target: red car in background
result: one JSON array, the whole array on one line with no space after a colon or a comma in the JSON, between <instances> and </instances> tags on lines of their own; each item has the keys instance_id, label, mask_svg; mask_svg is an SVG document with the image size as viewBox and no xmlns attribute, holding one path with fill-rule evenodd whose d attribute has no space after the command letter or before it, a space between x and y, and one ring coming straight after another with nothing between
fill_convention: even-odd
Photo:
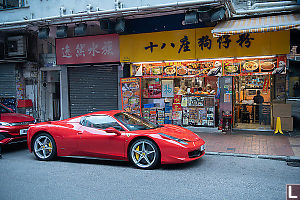
<instances>
[{"instance_id":1,"label":"red car in background","mask_svg":"<svg viewBox=\"0 0 300 200\"><path fill-rule=\"evenodd\" d=\"M27 131L29 127L29 124L31 124L35 123L35 119L33 117L26 115L18 113L14 113L11 109L7 107L2 104L0 104L0 149L2 144L14 143L21 142L26 142L27 138Z\"/></svg>"},{"instance_id":2,"label":"red car in background","mask_svg":"<svg viewBox=\"0 0 300 200\"><path fill-rule=\"evenodd\" d=\"M109 159L128 160L137 168L148 169L154 168L159 164L186 163L198 159L205 154L205 142L196 134L182 127L168 124L160 125L154 124L139 116L127 112L119 111L104 111L102 112L97 112L84 115L59 121L44 122L30 126L27 136L28 148L34 154L37 159L45 161L54 159L57 156L73 156L96 157Z\"/></svg>"}]
</instances>

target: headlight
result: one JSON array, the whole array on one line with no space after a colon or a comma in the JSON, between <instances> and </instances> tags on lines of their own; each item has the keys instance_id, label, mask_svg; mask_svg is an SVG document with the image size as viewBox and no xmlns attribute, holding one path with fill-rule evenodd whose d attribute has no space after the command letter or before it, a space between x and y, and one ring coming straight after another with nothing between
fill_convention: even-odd
<instances>
[{"instance_id":1,"label":"headlight","mask_svg":"<svg viewBox=\"0 0 300 200\"><path fill-rule=\"evenodd\" d=\"M187 145L188 145L188 141L189 143L190 141L182 139L181 139L171 136L168 135L163 133L158 133L161 135L172 140L174 140L182 144Z\"/></svg>"},{"instance_id":2,"label":"headlight","mask_svg":"<svg viewBox=\"0 0 300 200\"><path fill-rule=\"evenodd\" d=\"M200 148L201 151L204 151L206 149L206 145L204 143Z\"/></svg>"},{"instance_id":3,"label":"headlight","mask_svg":"<svg viewBox=\"0 0 300 200\"><path fill-rule=\"evenodd\" d=\"M3 126L12 126L12 124L10 123L4 122L0 122L0 125Z\"/></svg>"}]
</instances>

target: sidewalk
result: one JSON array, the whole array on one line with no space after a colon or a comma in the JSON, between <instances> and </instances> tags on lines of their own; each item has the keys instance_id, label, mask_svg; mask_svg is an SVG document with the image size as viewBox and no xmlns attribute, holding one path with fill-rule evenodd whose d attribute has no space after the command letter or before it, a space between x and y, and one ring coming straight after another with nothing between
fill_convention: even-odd
<instances>
[{"instance_id":1,"label":"sidewalk","mask_svg":"<svg viewBox=\"0 0 300 200\"><path fill-rule=\"evenodd\" d=\"M225 135L221 135L219 131L213 129L207 130L205 129L201 130L197 129L197 133L200 137L206 141L206 151L209 152L230 153L235 154L245 154L258 155L281 156L287 156L298 157L300 160L300 137L298 136L291 137L289 136L278 134L275 135L271 133L242 131L236 131L231 134Z\"/></svg>"}]
</instances>

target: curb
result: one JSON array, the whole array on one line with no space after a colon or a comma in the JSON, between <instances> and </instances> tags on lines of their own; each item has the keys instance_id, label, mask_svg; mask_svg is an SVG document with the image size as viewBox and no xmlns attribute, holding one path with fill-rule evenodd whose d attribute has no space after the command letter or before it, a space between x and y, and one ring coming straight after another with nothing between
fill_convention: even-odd
<instances>
[{"instance_id":1,"label":"curb","mask_svg":"<svg viewBox=\"0 0 300 200\"><path fill-rule=\"evenodd\" d=\"M263 155L245 154L228 153L220 152L207 152L204 154L209 155L227 156L239 157L254 158L264 159L279 160L289 162L299 162L300 164L300 157L292 156L285 156L267 155Z\"/></svg>"}]
</instances>

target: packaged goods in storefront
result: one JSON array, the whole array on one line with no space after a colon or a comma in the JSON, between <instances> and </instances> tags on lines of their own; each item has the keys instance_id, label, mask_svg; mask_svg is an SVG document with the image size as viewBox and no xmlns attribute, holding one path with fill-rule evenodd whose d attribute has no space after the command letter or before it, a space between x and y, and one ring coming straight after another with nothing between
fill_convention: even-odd
<instances>
[{"instance_id":1,"label":"packaged goods in storefront","mask_svg":"<svg viewBox=\"0 0 300 200\"><path fill-rule=\"evenodd\" d=\"M143 108L142 111L142 115L145 119L149 120L150 118L150 109L148 108Z\"/></svg>"},{"instance_id":2,"label":"packaged goods in storefront","mask_svg":"<svg viewBox=\"0 0 300 200\"><path fill-rule=\"evenodd\" d=\"M160 124L164 124L165 112L163 108L158 108L157 111L157 123Z\"/></svg>"},{"instance_id":3,"label":"packaged goods in storefront","mask_svg":"<svg viewBox=\"0 0 300 200\"><path fill-rule=\"evenodd\" d=\"M286 71L286 56L270 57L225 59L198 61L174 62L149 63L145 64L132 64L132 70L137 71L142 67L140 87L141 91L140 100L143 111L142 115L147 119L155 123L164 124L174 124L182 126L206 126L210 127L219 126L224 111L233 115L233 126L239 128L254 128L258 126L264 126L269 127L272 121L271 114L271 105L274 99L281 99L283 95L280 88L284 86L283 84ZM125 92L123 101L133 103L137 105L138 99L131 99L131 93ZM226 81L220 85L219 81L220 77L228 77L231 81ZM227 108L222 105L227 104L231 106Z\"/></svg>"}]
</instances>

